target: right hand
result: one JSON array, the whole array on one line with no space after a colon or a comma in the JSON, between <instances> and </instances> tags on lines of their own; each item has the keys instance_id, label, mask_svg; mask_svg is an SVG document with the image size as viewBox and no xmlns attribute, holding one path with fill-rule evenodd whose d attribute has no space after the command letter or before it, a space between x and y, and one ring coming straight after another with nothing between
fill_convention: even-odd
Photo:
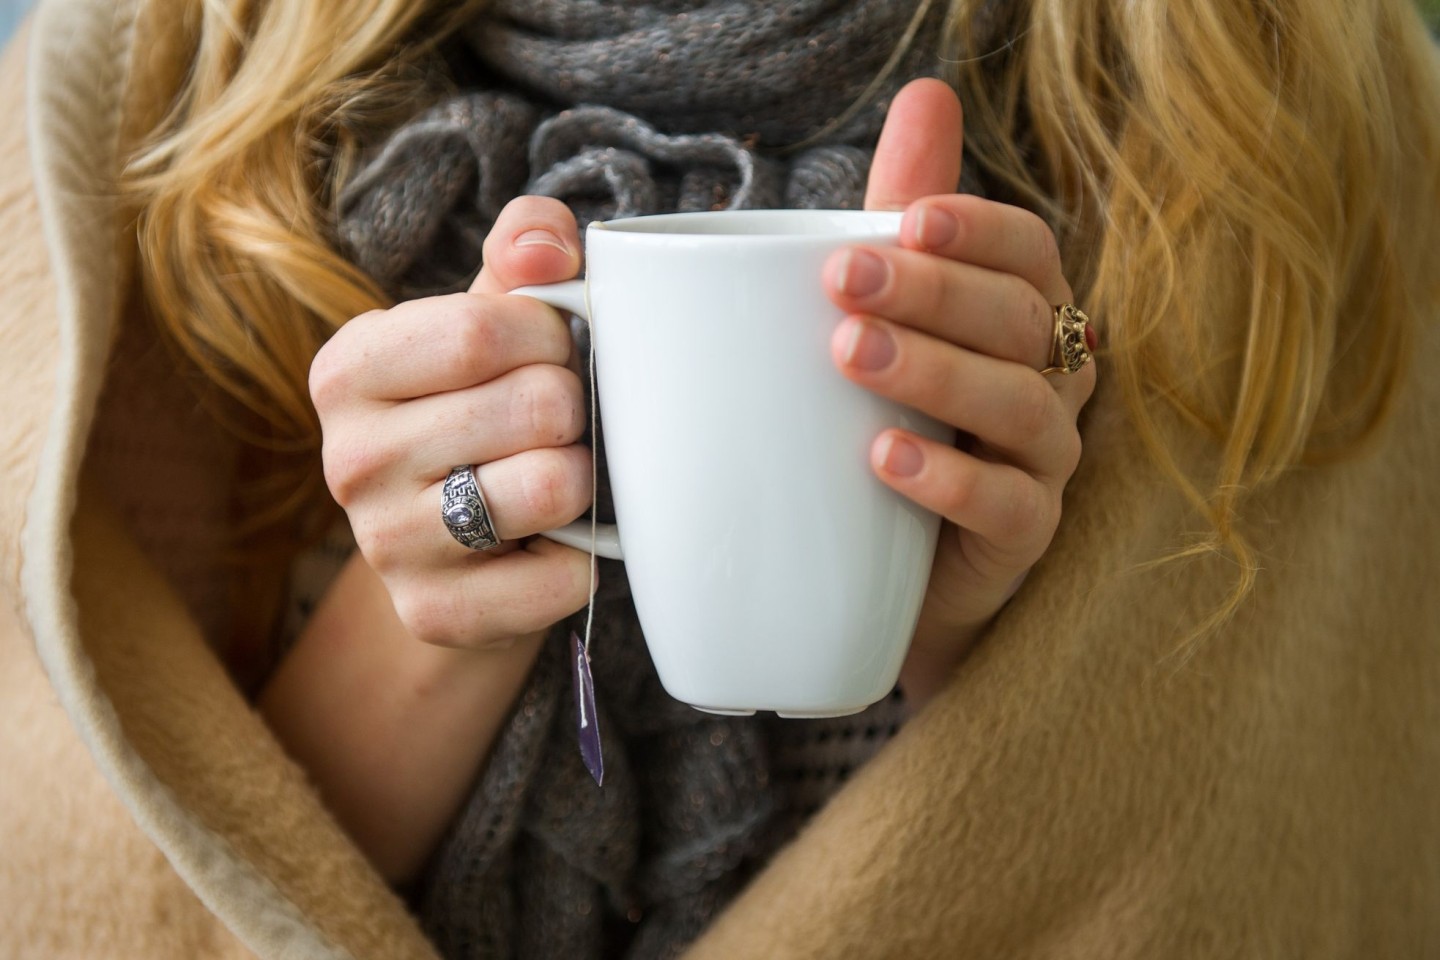
<instances>
[{"instance_id":1,"label":"right hand","mask_svg":"<svg viewBox=\"0 0 1440 960\"><path fill-rule=\"evenodd\" d=\"M568 208L553 199L525 196L508 204L483 244L484 268L468 293L413 301L357 317L341 328L315 356L308 384L322 427L324 472L331 493L346 511L363 557L382 579L404 627L421 641L447 647L502 648L547 628L587 604L592 560L588 554L541 538L511 543L575 520L591 503L591 453L579 443L586 421L581 380L568 365L574 350L567 323L556 310L531 298L505 295L511 288L572 279L580 267L578 226ZM441 487L452 466L472 464L503 546L487 552L473 552L452 539L440 519Z\"/></svg>"}]
</instances>

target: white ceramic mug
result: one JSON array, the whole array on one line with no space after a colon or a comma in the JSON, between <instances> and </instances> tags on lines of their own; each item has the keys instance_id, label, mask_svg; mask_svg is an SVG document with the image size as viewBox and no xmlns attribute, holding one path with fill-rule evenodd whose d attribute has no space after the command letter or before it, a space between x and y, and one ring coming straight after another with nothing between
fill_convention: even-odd
<instances>
[{"instance_id":1,"label":"white ceramic mug","mask_svg":"<svg viewBox=\"0 0 1440 960\"><path fill-rule=\"evenodd\" d=\"M514 290L589 319L594 344L600 409L617 525L600 528L596 553L624 560L643 632L663 685L672 696L701 710L734 715L769 709L794 718L856 713L893 689L914 630L933 558L940 519L887 488L872 472L868 451L882 429L899 426L950 443L954 431L845 380L831 360L830 340L843 315L822 290L821 267L831 252L849 243L895 244L900 213L782 210L673 214L591 224L586 233L587 279ZM583 550L591 547L591 523L585 520L545 535Z\"/></svg>"}]
</instances>

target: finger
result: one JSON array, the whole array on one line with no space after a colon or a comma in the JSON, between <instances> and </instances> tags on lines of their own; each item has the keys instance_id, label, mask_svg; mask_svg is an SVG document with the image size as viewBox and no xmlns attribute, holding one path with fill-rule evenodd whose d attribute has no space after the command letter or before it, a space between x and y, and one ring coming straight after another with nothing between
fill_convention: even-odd
<instances>
[{"instance_id":1,"label":"finger","mask_svg":"<svg viewBox=\"0 0 1440 960\"><path fill-rule=\"evenodd\" d=\"M832 341L832 354L847 378L883 396L927 414L973 436L1046 484L1064 486L1079 463L1080 446L1075 409L1059 394L1046 377L1025 366L966 350L925 334L872 317L850 316L838 327Z\"/></svg>"},{"instance_id":2,"label":"finger","mask_svg":"<svg viewBox=\"0 0 1440 960\"><path fill-rule=\"evenodd\" d=\"M586 553L538 538L504 557L471 554L473 562L458 564L439 574L426 573L426 580L395 591L397 613L414 636L434 645L462 648L484 648L504 640L540 631L583 608L589 597L592 559Z\"/></svg>"},{"instance_id":3,"label":"finger","mask_svg":"<svg viewBox=\"0 0 1440 960\"><path fill-rule=\"evenodd\" d=\"M518 539L560 527L577 519L591 504L591 456L588 447L576 444L566 447L533 449L476 467L474 472L497 534L503 540ZM428 487L421 499L421 520L428 513L431 525L440 523L441 486Z\"/></svg>"},{"instance_id":4,"label":"finger","mask_svg":"<svg viewBox=\"0 0 1440 960\"><path fill-rule=\"evenodd\" d=\"M399 454L390 473L428 484L443 481L457 464L485 464L531 449L568 446L582 438L586 424L583 388L579 377L570 369L550 364L534 364L515 369L497 379L472 388L422 398L371 414L371 434L385 433L388 445Z\"/></svg>"},{"instance_id":5,"label":"finger","mask_svg":"<svg viewBox=\"0 0 1440 960\"><path fill-rule=\"evenodd\" d=\"M468 294L460 294L405 302L387 311L367 314L350 321L321 348L311 365L310 393L322 416L330 410L347 407L358 401L398 401L467 388L528 364L565 364L574 349L568 326L558 311L531 298Z\"/></svg>"},{"instance_id":6,"label":"finger","mask_svg":"<svg viewBox=\"0 0 1440 960\"><path fill-rule=\"evenodd\" d=\"M495 531L507 547L510 542L564 525L578 518L591 504L591 460L589 448L579 445L529 450L473 469ZM492 552L477 553L452 538L442 521L443 481L414 489L412 496L395 493L366 505L352 523L357 544L372 568L386 578L414 571L436 572L459 563L474 563L477 557L493 557Z\"/></svg>"},{"instance_id":7,"label":"finger","mask_svg":"<svg viewBox=\"0 0 1440 960\"><path fill-rule=\"evenodd\" d=\"M854 246L839 250L827 260L821 276L832 301L846 311L878 315L933 334L963 347L1040 369L1049 365L1055 323L1051 306L1034 286L1018 276L910 250Z\"/></svg>"},{"instance_id":8,"label":"finger","mask_svg":"<svg viewBox=\"0 0 1440 960\"><path fill-rule=\"evenodd\" d=\"M876 148L868 180L864 207L868 210L902 210L919 197L955 192L959 181L963 130L962 113L958 97L948 85L936 79L927 78L913 81L900 90L892 100Z\"/></svg>"},{"instance_id":9,"label":"finger","mask_svg":"<svg viewBox=\"0 0 1440 960\"><path fill-rule=\"evenodd\" d=\"M578 228L573 214L565 204L553 198L526 195L515 198L504 208L489 232L482 248L483 268L469 290L476 293L503 293L521 286L556 282L570 279L577 275L581 261Z\"/></svg>"},{"instance_id":10,"label":"finger","mask_svg":"<svg viewBox=\"0 0 1440 960\"><path fill-rule=\"evenodd\" d=\"M1059 522L1059 500L1053 490L1016 466L986 461L957 449L902 430L888 430L877 438L871 449L871 465L881 480L914 502L985 540L991 557L1018 570L1031 566L1047 547Z\"/></svg>"},{"instance_id":11,"label":"finger","mask_svg":"<svg viewBox=\"0 0 1440 960\"><path fill-rule=\"evenodd\" d=\"M1028 281L1051 306L1072 301L1073 293L1063 274L1061 259L1054 234L1043 220L1028 210L970 195L955 195L926 197L908 208L902 220L900 236L902 246L1014 275Z\"/></svg>"}]
</instances>

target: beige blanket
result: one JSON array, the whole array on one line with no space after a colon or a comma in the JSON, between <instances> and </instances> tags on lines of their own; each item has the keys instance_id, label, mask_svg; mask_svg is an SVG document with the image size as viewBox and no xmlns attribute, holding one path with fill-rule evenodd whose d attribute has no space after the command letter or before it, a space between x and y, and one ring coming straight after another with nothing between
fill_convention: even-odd
<instances>
[{"instance_id":1,"label":"beige blanket","mask_svg":"<svg viewBox=\"0 0 1440 960\"><path fill-rule=\"evenodd\" d=\"M1440 954L1440 508L1435 505L1440 463L1440 338L1426 330L1395 418L1362 460L1292 474L1254 502L1247 517L1266 562L1256 596L1239 618L1182 667L1167 658L1180 636L1222 597L1232 572L1219 560L1141 570L1199 524L1145 461L1106 378L1085 419L1086 455L1052 551L943 693L840 794L691 951L690 957L1420 957ZM187 54L178 16L157 0L54 0L8 50L0 67L0 591L0 957L433 957L410 916L347 840L233 685L168 579L141 549L176 491L152 482L149 503L117 508L113 485L92 455L102 385L144 384L113 349L127 320L134 250L111 196L118 158L173 91ZM1211 455L1197 442L1192 465Z\"/></svg>"}]
</instances>

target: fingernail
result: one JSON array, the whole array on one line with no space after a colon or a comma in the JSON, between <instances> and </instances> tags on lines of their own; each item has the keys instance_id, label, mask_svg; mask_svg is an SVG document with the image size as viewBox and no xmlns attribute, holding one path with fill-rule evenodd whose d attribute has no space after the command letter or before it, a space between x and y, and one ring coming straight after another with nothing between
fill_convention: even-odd
<instances>
[{"instance_id":1,"label":"fingernail","mask_svg":"<svg viewBox=\"0 0 1440 960\"><path fill-rule=\"evenodd\" d=\"M1098 349L1099 341L1098 333L1093 325L1087 324L1085 328L1085 336L1087 348L1093 352Z\"/></svg>"},{"instance_id":2,"label":"fingernail","mask_svg":"<svg viewBox=\"0 0 1440 960\"><path fill-rule=\"evenodd\" d=\"M957 218L945 208L933 206L921 206L916 213L915 230L916 239L922 247L933 250L944 246L952 241L958 233L959 224Z\"/></svg>"},{"instance_id":3,"label":"fingernail","mask_svg":"<svg viewBox=\"0 0 1440 960\"><path fill-rule=\"evenodd\" d=\"M539 228L533 228L519 235L513 241L513 246L522 247L541 245L549 246L571 255L571 249L555 234L550 231Z\"/></svg>"},{"instance_id":4,"label":"fingernail","mask_svg":"<svg viewBox=\"0 0 1440 960\"><path fill-rule=\"evenodd\" d=\"M878 256L866 250L847 250L846 260L839 274L840 280L839 287L841 293L853 297L868 297L880 291L886 284L889 274L888 264Z\"/></svg>"},{"instance_id":5,"label":"fingernail","mask_svg":"<svg viewBox=\"0 0 1440 960\"><path fill-rule=\"evenodd\" d=\"M881 452L881 462L885 470L892 475L903 477L912 477L919 473L924 463L924 456L918 446L902 437L891 434L882 439L884 446Z\"/></svg>"},{"instance_id":6,"label":"fingernail","mask_svg":"<svg viewBox=\"0 0 1440 960\"><path fill-rule=\"evenodd\" d=\"M894 338L889 332L873 324L852 318L851 323L853 327L843 359L847 365L866 371L879 371L894 362L897 350Z\"/></svg>"}]
</instances>

